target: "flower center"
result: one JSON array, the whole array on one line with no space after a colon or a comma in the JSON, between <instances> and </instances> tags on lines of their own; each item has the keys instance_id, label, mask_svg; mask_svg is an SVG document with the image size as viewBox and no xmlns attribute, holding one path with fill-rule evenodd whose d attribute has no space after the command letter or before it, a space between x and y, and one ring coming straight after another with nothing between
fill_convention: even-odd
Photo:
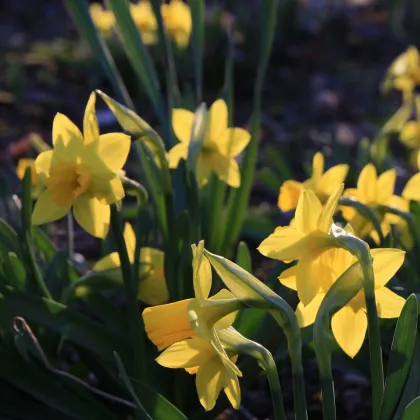
<instances>
[{"instance_id":1,"label":"flower center","mask_svg":"<svg viewBox=\"0 0 420 420\"><path fill-rule=\"evenodd\" d=\"M46 186L53 200L57 205L62 206L70 204L78 197L84 193L90 188L92 180L91 174L88 168L84 165L71 162L61 162L51 167L49 177L46 182Z\"/></svg>"}]
</instances>

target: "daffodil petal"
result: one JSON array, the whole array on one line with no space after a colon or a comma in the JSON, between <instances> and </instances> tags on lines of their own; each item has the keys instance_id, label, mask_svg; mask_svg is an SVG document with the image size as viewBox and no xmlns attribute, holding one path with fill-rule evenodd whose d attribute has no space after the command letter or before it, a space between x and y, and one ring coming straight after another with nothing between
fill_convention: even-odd
<instances>
[{"instance_id":1,"label":"daffodil petal","mask_svg":"<svg viewBox=\"0 0 420 420\"><path fill-rule=\"evenodd\" d=\"M236 188L240 186L241 179L240 176L240 172L238 164L233 158L228 157L217 154L213 154L211 157L211 164L212 168L216 173L220 180L224 181L230 186Z\"/></svg>"},{"instance_id":2,"label":"daffodil petal","mask_svg":"<svg viewBox=\"0 0 420 420\"><path fill-rule=\"evenodd\" d=\"M348 172L349 166L345 164L341 164L330 168L323 174L317 186L317 189L327 196L330 196L339 185L344 182Z\"/></svg>"},{"instance_id":3,"label":"daffodil petal","mask_svg":"<svg viewBox=\"0 0 420 420\"><path fill-rule=\"evenodd\" d=\"M84 144L84 140L82 134L76 125L67 117L61 113L57 113L53 121L53 130L52 135L54 150L53 159L55 163L62 160L69 162L74 162L82 155Z\"/></svg>"},{"instance_id":4,"label":"daffodil petal","mask_svg":"<svg viewBox=\"0 0 420 420\"><path fill-rule=\"evenodd\" d=\"M238 312L234 312L222 318L214 324L214 328L220 330L228 328L232 326L234 322ZM211 297L210 300L214 301L216 300L220 300L235 299L235 297L229 290L225 289L221 289L221 290Z\"/></svg>"},{"instance_id":5,"label":"daffodil petal","mask_svg":"<svg viewBox=\"0 0 420 420\"><path fill-rule=\"evenodd\" d=\"M403 191L401 195L407 200L419 201L420 199L420 172L419 172L409 179L403 190ZM419 152L419 156L420 158L420 154Z\"/></svg>"},{"instance_id":6,"label":"daffodil petal","mask_svg":"<svg viewBox=\"0 0 420 420\"><path fill-rule=\"evenodd\" d=\"M48 190L44 190L39 196L36 202L32 216L32 223L35 225L39 225L51 222L62 218L69 212L71 207L71 203L65 206L59 206L53 201L50 193Z\"/></svg>"},{"instance_id":7,"label":"daffodil petal","mask_svg":"<svg viewBox=\"0 0 420 420\"><path fill-rule=\"evenodd\" d=\"M295 226L298 231L305 235L318 230L318 222L320 215L322 211L322 206L319 200L316 196L313 191L308 190L304 190L299 198L299 199L295 214Z\"/></svg>"},{"instance_id":8,"label":"daffodil petal","mask_svg":"<svg viewBox=\"0 0 420 420\"><path fill-rule=\"evenodd\" d=\"M205 154L200 154L198 157L197 161L196 172L196 177L198 186L201 187L207 184L209 180L209 178L213 169L211 156L203 155Z\"/></svg>"},{"instance_id":9,"label":"daffodil petal","mask_svg":"<svg viewBox=\"0 0 420 420\"><path fill-rule=\"evenodd\" d=\"M395 318L399 317L403 307L405 303L405 299L400 296L384 286L379 288L375 289L375 293L376 303L378 315L381 318Z\"/></svg>"},{"instance_id":10,"label":"daffodil petal","mask_svg":"<svg viewBox=\"0 0 420 420\"><path fill-rule=\"evenodd\" d=\"M112 204L123 199L125 195L124 188L121 179L117 176L110 172L107 174L93 175L91 181L91 187L90 189L92 193L101 203L106 204Z\"/></svg>"},{"instance_id":11,"label":"daffodil petal","mask_svg":"<svg viewBox=\"0 0 420 420\"><path fill-rule=\"evenodd\" d=\"M249 132L241 128L228 128L218 137L217 142L217 147L220 153L225 156L235 157L244 150L251 140L251 136Z\"/></svg>"},{"instance_id":12,"label":"daffodil petal","mask_svg":"<svg viewBox=\"0 0 420 420\"><path fill-rule=\"evenodd\" d=\"M322 153L318 152L313 156L313 160L312 164L313 168L312 178L316 180L320 179L324 171L324 157Z\"/></svg>"},{"instance_id":13,"label":"daffodil petal","mask_svg":"<svg viewBox=\"0 0 420 420\"><path fill-rule=\"evenodd\" d=\"M259 245L258 250L262 255L283 261L292 261L299 258L305 250L302 247L302 243L303 235L294 228L286 227L279 227Z\"/></svg>"},{"instance_id":14,"label":"daffodil petal","mask_svg":"<svg viewBox=\"0 0 420 420\"><path fill-rule=\"evenodd\" d=\"M286 212L295 209L297 206L299 198L303 190L302 183L292 180L287 180L281 185L278 200L278 206L282 212Z\"/></svg>"},{"instance_id":15,"label":"daffodil petal","mask_svg":"<svg viewBox=\"0 0 420 420\"><path fill-rule=\"evenodd\" d=\"M172 123L174 132L177 138L182 142L188 144L191 138L192 130L194 119L194 113L190 111L183 109L174 109L172 113Z\"/></svg>"},{"instance_id":16,"label":"daffodil petal","mask_svg":"<svg viewBox=\"0 0 420 420\"><path fill-rule=\"evenodd\" d=\"M342 196L344 185L342 184L336 188L329 197L326 204L324 206L319 217L318 225L318 229L322 232L328 233L330 229L333 222L333 217L336 211L340 197Z\"/></svg>"},{"instance_id":17,"label":"daffodil petal","mask_svg":"<svg viewBox=\"0 0 420 420\"><path fill-rule=\"evenodd\" d=\"M145 279L141 281L138 286L138 299L145 303L149 305L160 305L168 302L170 297L169 292L165 278L161 276L157 276L152 274Z\"/></svg>"},{"instance_id":18,"label":"daffodil petal","mask_svg":"<svg viewBox=\"0 0 420 420\"><path fill-rule=\"evenodd\" d=\"M416 148L420 147L420 126L419 122L415 121L408 121L403 127L401 131L400 136L401 141L407 146L411 148Z\"/></svg>"},{"instance_id":19,"label":"daffodil petal","mask_svg":"<svg viewBox=\"0 0 420 420\"><path fill-rule=\"evenodd\" d=\"M182 159L186 160L188 156L188 144L183 142L181 142L174 146L168 153L168 163L170 168L176 168L178 165L180 160Z\"/></svg>"},{"instance_id":20,"label":"daffodil petal","mask_svg":"<svg viewBox=\"0 0 420 420\"><path fill-rule=\"evenodd\" d=\"M102 271L118 267L121 265L120 260L120 258L118 252L114 252L102 258L93 266L92 270L97 271Z\"/></svg>"},{"instance_id":21,"label":"daffodil petal","mask_svg":"<svg viewBox=\"0 0 420 420\"><path fill-rule=\"evenodd\" d=\"M372 249L371 253L373 260L372 264L374 273L375 281L375 286L384 286L395 274L399 270L402 265L404 261L405 256L405 252L401 250L397 249L391 249L380 248L376 249Z\"/></svg>"},{"instance_id":22,"label":"daffodil petal","mask_svg":"<svg viewBox=\"0 0 420 420\"><path fill-rule=\"evenodd\" d=\"M313 324L315 321L317 313L325 295L325 293L318 293L312 300L309 304L305 306L301 301L296 308L296 314L300 327L303 328Z\"/></svg>"},{"instance_id":23,"label":"daffodil petal","mask_svg":"<svg viewBox=\"0 0 420 420\"><path fill-rule=\"evenodd\" d=\"M367 318L365 312L360 308L354 309L351 305L347 305L333 315L331 323L333 333L336 340L342 349L349 357L353 358L359 351L363 344L365 338L367 327Z\"/></svg>"},{"instance_id":24,"label":"daffodil petal","mask_svg":"<svg viewBox=\"0 0 420 420\"><path fill-rule=\"evenodd\" d=\"M213 103L208 112L208 123L207 138L218 145L219 138L228 127L228 109L226 103L223 99L218 99Z\"/></svg>"},{"instance_id":25,"label":"daffodil petal","mask_svg":"<svg viewBox=\"0 0 420 420\"><path fill-rule=\"evenodd\" d=\"M123 168L129 154L131 143L130 137L128 135L121 133L109 133L100 136L94 141L87 144L84 150L83 159L84 163L88 165L92 172L96 174L107 173L115 173Z\"/></svg>"},{"instance_id":26,"label":"daffodil petal","mask_svg":"<svg viewBox=\"0 0 420 420\"><path fill-rule=\"evenodd\" d=\"M48 150L39 154L35 161L36 172L40 175L48 176L53 158L54 152L53 150Z\"/></svg>"},{"instance_id":27,"label":"daffodil petal","mask_svg":"<svg viewBox=\"0 0 420 420\"><path fill-rule=\"evenodd\" d=\"M384 203L393 195L396 179L396 169L391 169L384 172L378 177L376 188L377 188L376 195L376 199L377 203Z\"/></svg>"},{"instance_id":28,"label":"daffodil petal","mask_svg":"<svg viewBox=\"0 0 420 420\"><path fill-rule=\"evenodd\" d=\"M163 352L156 360L161 366L172 368L190 368L204 364L213 356L214 352L210 345L204 340L198 337L194 337L194 338L183 340L172 345Z\"/></svg>"},{"instance_id":29,"label":"daffodil petal","mask_svg":"<svg viewBox=\"0 0 420 420\"><path fill-rule=\"evenodd\" d=\"M124 238L128 253L130 258L134 259L135 250L136 242L136 236L131 224L127 222L124 227Z\"/></svg>"},{"instance_id":30,"label":"daffodil petal","mask_svg":"<svg viewBox=\"0 0 420 420\"><path fill-rule=\"evenodd\" d=\"M233 408L237 410L239 408L241 400L241 392L238 378L235 372L230 369L225 369L223 373L223 377L224 389L226 395Z\"/></svg>"},{"instance_id":31,"label":"daffodil petal","mask_svg":"<svg viewBox=\"0 0 420 420\"><path fill-rule=\"evenodd\" d=\"M360 194L363 198L363 202L367 202L366 203L375 201L375 197L377 189L376 184L377 186L377 172L373 164L369 163L362 170L359 176L357 184L357 188Z\"/></svg>"},{"instance_id":32,"label":"daffodil petal","mask_svg":"<svg viewBox=\"0 0 420 420\"><path fill-rule=\"evenodd\" d=\"M289 268L283 271L279 277L279 281L285 286L293 290L297 290L296 281L296 277L297 269L296 265L294 266Z\"/></svg>"},{"instance_id":33,"label":"daffodil petal","mask_svg":"<svg viewBox=\"0 0 420 420\"><path fill-rule=\"evenodd\" d=\"M199 367L196 376L196 386L200 402L207 412L213 408L214 408L218 396L223 387L223 378L222 373L223 365L220 359L213 357Z\"/></svg>"},{"instance_id":34,"label":"daffodil petal","mask_svg":"<svg viewBox=\"0 0 420 420\"><path fill-rule=\"evenodd\" d=\"M95 110L96 95L93 91L90 96L85 110L83 124L83 131L85 142L85 144L91 143L99 138L99 128Z\"/></svg>"},{"instance_id":35,"label":"daffodil petal","mask_svg":"<svg viewBox=\"0 0 420 420\"><path fill-rule=\"evenodd\" d=\"M299 260L296 271L296 286L299 299L306 307L316 296L320 290L321 284L325 281L325 277L330 277L332 274L329 266L324 266L321 256L316 253L308 253L305 257Z\"/></svg>"},{"instance_id":36,"label":"daffodil petal","mask_svg":"<svg viewBox=\"0 0 420 420\"><path fill-rule=\"evenodd\" d=\"M73 210L74 216L79 225L94 237L104 238L108 232L110 220L110 209L109 205L103 204L97 199L86 194L84 194L77 198L73 205Z\"/></svg>"}]
</instances>

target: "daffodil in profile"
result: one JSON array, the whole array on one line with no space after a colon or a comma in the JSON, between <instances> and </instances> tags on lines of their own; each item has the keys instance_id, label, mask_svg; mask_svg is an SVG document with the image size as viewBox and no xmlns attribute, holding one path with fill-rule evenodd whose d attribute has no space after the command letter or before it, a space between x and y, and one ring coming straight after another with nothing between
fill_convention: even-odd
<instances>
[{"instance_id":1,"label":"daffodil in profile","mask_svg":"<svg viewBox=\"0 0 420 420\"><path fill-rule=\"evenodd\" d=\"M331 286L352 264L357 263L356 258L347 250L340 248L334 248L326 251L318 261L316 270L309 274L306 280L308 283L317 282L320 286L319 291L310 303L305 306L301 301L295 311L301 327L305 327L313 324L322 301ZM398 318L404 305L405 300L385 286L403 264L405 252L397 249L385 249L380 248L371 250L372 262L375 281L375 294L378 317L383 318ZM331 325L335 339L346 354L353 357L358 353L363 343L367 329L367 319L364 293L362 289L349 303L333 315ZM280 282L293 290L297 290L297 267L295 266L284 271L279 278ZM360 275L361 271L353 271L351 275Z\"/></svg>"},{"instance_id":2,"label":"daffodil in profile","mask_svg":"<svg viewBox=\"0 0 420 420\"><path fill-rule=\"evenodd\" d=\"M139 31L142 38L143 43L147 45L155 44L158 40L157 35L157 31L158 27L155 15L154 15L152 7L148 0L142 0L137 3L130 3L130 9L131 15Z\"/></svg>"},{"instance_id":3,"label":"daffodil in profile","mask_svg":"<svg viewBox=\"0 0 420 420\"><path fill-rule=\"evenodd\" d=\"M90 4L89 10L92 20L101 33L106 37L109 37L113 28L115 24L115 18L113 14L110 10L105 9L101 4L97 3Z\"/></svg>"},{"instance_id":4,"label":"daffodil in profile","mask_svg":"<svg viewBox=\"0 0 420 420\"><path fill-rule=\"evenodd\" d=\"M200 402L206 411L211 410L215 405L221 390L223 390L231 404L235 409L239 408L241 396L240 388L238 378L242 374L239 370L231 368L237 359L237 354L228 354L231 364L226 362L219 354L210 343L199 336L194 337L175 343L165 350L156 360L161 365L170 368L184 368L188 373L196 375L196 387Z\"/></svg>"},{"instance_id":5,"label":"daffodil in profile","mask_svg":"<svg viewBox=\"0 0 420 420\"><path fill-rule=\"evenodd\" d=\"M147 247L142 247L140 251L140 259L138 291L138 299L149 305L159 305L168 302L169 298L169 293L164 274L164 253L158 249ZM102 271L122 266L121 265L118 252L114 252L99 260L92 268L96 271ZM129 223L126 223L124 230L124 237L130 262L134 264L136 239L133 229Z\"/></svg>"},{"instance_id":6,"label":"daffodil in profile","mask_svg":"<svg viewBox=\"0 0 420 420\"><path fill-rule=\"evenodd\" d=\"M235 157L243 151L250 141L250 134L245 130L241 128L228 128L228 109L224 100L219 99L213 103L208 112L207 117L207 127L201 147L198 154L195 170L197 181L200 187L207 183L212 173L216 174L218 178L233 187L239 187L241 182L239 167ZM181 159L187 159L189 153L189 149L195 115L194 113L184 109L174 109L172 116L172 124L175 133L180 142L169 151L168 156L170 168L176 168Z\"/></svg>"},{"instance_id":7,"label":"daffodil in profile","mask_svg":"<svg viewBox=\"0 0 420 420\"><path fill-rule=\"evenodd\" d=\"M299 198L292 226L279 227L267 238L258 247L259 252L265 256L287 262L298 260L297 269L297 289L299 298L304 304L308 304L318 293L320 286L317 282L308 282L307 277L312 276L318 265L318 260L323 252L330 248L342 246L334 236L330 234L333 223L333 217L343 190L343 184L332 193L324 207L313 191L309 190L304 190Z\"/></svg>"},{"instance_id":8,"label":"daffodil in profile","mask_svg":"<svg viewBox=\"0 0 420 420\"><path fill-rule=\"evenodd\" d=\"M181 0L172 0L168 3L163 3L161 7L161 13L165 27L171 39L175 42L178 47L183 48L188 46L192 28L192 20L190 7Z\"/></svg>"},{"instance_id":9,"label":"daffodil in profile","mask_svg":"<svg viewBox=\"0 0 420 420\"><path fill-rule=\"evenodd\" d=\"M35 225L39 225L57 220L63 217L72 209L76 221L91 235L102 238L107 234L109 228L110 214L110 204L120 201L124 196L124 191L121 180L117 174L126 162L130 147L130 137L121 133L111 133L100 136L95 111L95 94L91 93L85 112L83 124L84 134L64 115L59 113L55 116L53 123L53 149L42 153L36 159L36 169L46 188L39 196L32 215L32 220Z\"/></svg>"},{"instance_id":10,"label":"daffodil in profile","mask_svg":"<svg viewBox=\"0 0 420 420\"><path fill-rule=\"evenodd\" d=\"M401 196L394 194L396 178L396 169L387 170L378 176L377 172L373 164L370 163L363 168L359 176L357 183L357 188L350 188L345 190L343 195L347 197L352 198L370 207L374 210L381 222L381 229L385 237L391 231L391 225L397 226L401 231L405 231L406 227L405 221L400 216L381 211L381 206L391 207L405 212L409 212L409 200L420 200L420 175L418 174L410 179L403 190ZM355 208L347 206L342 206L342 212L343 216L351 225L358 237L363 238L369 236L377 243L379 243L379 238L370 221L359 213ZM412 247L412 240L408 232L405 232L405 245L408 249Z\"/></svg>"},{"instance_id":11,"label":"daffodil in profile","mask_svg":"<svg viewBox=\"0 0 420 420\"><path fill-rule=\"evenodd\" d=\"M344 182L348 172L348 165L344 164L340 164L333 167L324 172L324 157L321 152L317 152L313 157L312 168L312 176L304 182L300 182L293 180L288 180L283 183L280 189L278 200L278 207L284 212L292 210L296 208L300 195L304 189L313 191L323 205L325 204L328 198L333 192L338 187Z\"/></svg>"},{"instance_id":12,"label":"daffodil in profile","mask_svg":"<svg viewBox=\"0 0 420 420\"><path fill-rule=\"evenodd\" d=\"M414 46L410 46L407 50L398 56L394 61L389 68L385 85L386 87L390 86L397 90L399 90L403 93L405 100L411 99L414 90L417 85L420 84L420 58L418 50Z\"/></svg>"}]
</instances>

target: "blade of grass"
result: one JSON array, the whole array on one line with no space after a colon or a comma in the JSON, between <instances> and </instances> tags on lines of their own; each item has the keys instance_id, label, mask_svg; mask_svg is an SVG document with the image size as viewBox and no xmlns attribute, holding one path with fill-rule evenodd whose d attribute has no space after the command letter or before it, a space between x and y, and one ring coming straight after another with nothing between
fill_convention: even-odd
<instances>
[{"instance_id":1,"label":"blade of grass","mask_svg":"<svg viewBox=\"0 0 420 420\"><path fill-rule=\"evenodd\" d=\"M192 18L192 31L191 40L193 60L196 96L197 104L202 103L203 77L203 60L205 36L205 26L204 22L205 16L205 4L204 0L189 0Z\"/></svg>"},{"instance_id":2,"label":"blade of grass","mask_svg":"<svg viewBox=\"0 0 420 420\"><path fill-rule=\"evenodd\" d=\"M99 34L89 14L88 3L84 0L66 0L65 3L70 14L78 27L81 34L87 41L89 44L95 57L101 65L119 100L131 109L134 109L134 106L109 50L105 42Z\"/></svg>"},{"instance_id":3,"label":"blade of grass","mask_svg":"<svg viewBox=\"0 0 420 420\"><path fill-rule=\"evenodd\" d=\"M262 92L269 59L273 44L276 25L277 7L277 1L273 0L262 0L260 25L261 31L260 47L261 53L258 66L254 91L253 110L251 129L251 141L245 152L241 174L241 186L236 190L231 192L228 203L227 217L227 221L223 243L222 255L227 253L238 239L246 213L250 195L257 157L259 141L259 130L261 119L261 114Z\"/></svg>"}]
</instances>

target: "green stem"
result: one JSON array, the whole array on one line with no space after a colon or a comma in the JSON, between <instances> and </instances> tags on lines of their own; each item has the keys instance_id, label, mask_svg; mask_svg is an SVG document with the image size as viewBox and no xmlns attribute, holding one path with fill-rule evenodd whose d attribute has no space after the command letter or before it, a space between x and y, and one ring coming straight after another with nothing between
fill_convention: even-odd
<instances>
[{"instance_id":1,"label":"green stem","mask_svg":"<svg viewBox=\"0 0 420 420\"><path fill-rule=\"evenodd\" d=\"M207 228L208 242L206 240L206 245L211 252L218 253L219 251L219 247L221 242L219 237L223 231L221 228L221 219L223 216L223 207L226 189L226 185L215 176L213 176L210 184L209 205L209 211L207 220L209 221Z\"/></svg>"},{"instance_id":2,"label":"green stem","mask_svg":"<svg viewBox=\"0 0 420 420\"><path fill-rule=\"evenodd\" d=\"M134 280L134 276L129 259L124 237L121 217L115 204L111 205L111 227L114 234L116 244L121 263L121 268L126 296L130 335L131 343L135 365L135 372L136 378L147 383L147 359L144 357L145 353L145 338L143 321L138 307L137 296L137 284Z\"/></svg>"},{"instance_id":3,"label":"green stem","mask_svg":"<svg viewBox=\"0 0 420 420\"><path fill-rule=\"evenodd\" d=\"M321 375L320 381L321 381L322 396L323 410L323 420L336 420L336 412L335 401L334 386L331 369L330 367L329 371Z\"/></svg>"},{"instance_id":4,"label":"green stem","mask_svg":"<svg viewBox=\"0 0 420 420\"><path fill-rule=\"evenodd\" d=\"M68 256L70 260L71 261L72 261L74 253L74 223L72 213L69 211L67 215L68 239Z\"/></svg>"}]
</instances>

